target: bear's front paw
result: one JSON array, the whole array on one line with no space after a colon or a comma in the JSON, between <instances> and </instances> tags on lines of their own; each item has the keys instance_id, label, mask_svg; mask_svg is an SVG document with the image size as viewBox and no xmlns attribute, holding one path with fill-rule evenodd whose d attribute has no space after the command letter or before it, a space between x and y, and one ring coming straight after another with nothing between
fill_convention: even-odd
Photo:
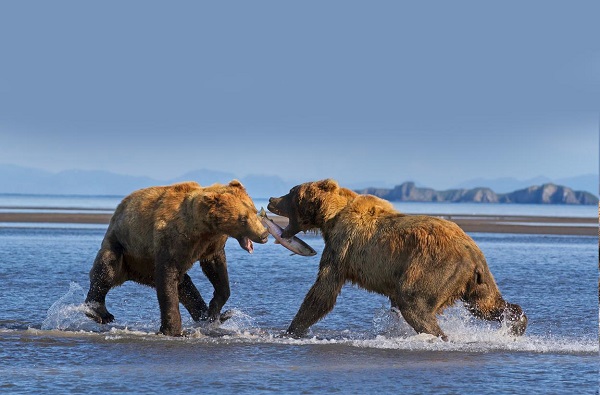
<instances>
[{"instance_id":1,"label":"bear's front paw","mask_svg":"<svg viewBox=\"0 0 600 395\"><path fill-rule=\"evenodd\" d=\"M96 302L89 302L85 304L86 310L85 312L86 316L92 319L100 324L107 324L114 321L114 316L108 312L105 306L100 304Z\"/></svg>"},{"instance_id":2,"label":"bear's front paw","mask_svg":"<svg viewBox=\"0 0 600 395\"><path fill-rule=\"evenodd\" d=\"M221 324L230 319L234 314L233 310L227 310L226 312L213 314L206 316L202 317L202 320L208 320L208 322L213 323Z\"/></svg>"},{"instance_id":3,"label":"bear's front paw","mask_svg":"<svg viewBox=\"0 0 600 395\"><path fill-rule=\"evenodd\" d=\"M234 313L233 310L226 310L226 311L220 314L219 320L222 324L223 323L233 317Z\"/></svg>"},{"instance_id":4,"label":"bear's front paw","mask_svg":"<svg viewBox=\"0 0 600 395\"><path fill-rule=\"evenodd\" d=\"M171 326L169 326L161 325L161 327L158 334L175 337L179 337L183 336L181 328L175 328Z\"/></svg>"},{"instance_id":5,"label":"bear's front paw","mask_svg":"<svg viewBox=\"0 0 600 395\"><path fill-rule=\"evenodd\" d=\"M289 328L288 329L285 333L286 338L287 337L290 337L295 339L299 339L304 337L307 335L308 331L308 330L293 329Z\"/></svg>"}]
</instances>

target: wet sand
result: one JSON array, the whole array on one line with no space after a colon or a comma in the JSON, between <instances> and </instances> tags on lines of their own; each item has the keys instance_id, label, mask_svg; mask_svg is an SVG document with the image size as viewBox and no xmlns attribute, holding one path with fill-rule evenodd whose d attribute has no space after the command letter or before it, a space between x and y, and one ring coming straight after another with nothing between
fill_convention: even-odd
<instances>
[{"instance_id":1,"label":"wet sand","mask_svg":"<svg viewBox=\"0 0 600 395\"><path fill-rule=\"evenodd\" d=\"M464 215L437 215L436 216L455 222L467 232L535 234L580 235L594 236L598 235L598 218L558 217L514 216L482 215ZM0 212L0 223L60 223L83 224L108 224L113 213L89 213L83 212L79 209L73 209L72 213L67 209L62 209L58 212L18 212L18 208L13 208L15 212ZM284 228L287 224L287 218L270 215L270 218Z\"/></svg>"}]
</instances>

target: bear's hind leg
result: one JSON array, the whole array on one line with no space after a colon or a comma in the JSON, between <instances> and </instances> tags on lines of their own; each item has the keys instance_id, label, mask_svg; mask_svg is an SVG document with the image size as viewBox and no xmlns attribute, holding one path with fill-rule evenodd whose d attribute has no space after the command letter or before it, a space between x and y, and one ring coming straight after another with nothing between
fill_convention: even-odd
<instances>
[{"instance_id":1,"label":"bear's hind leg","mask_svg":"<svg viewBox=\"0 0 600 395\"><path fill-rule=\"evenodd\" d=\"M519 305L506 302L502 297L488 269L476 272L468 287L466 292L462 299L466 307L475 317L486 320L492 321L505 322L508 327L511 334L517 336L524 335L527 326L528 320L522 309Z\"/></svg>"},{"instance_id":2,"label":"bear's hind leg","mask_svg":"<svg viewBox=\"0 0 600 395\"><path fill-rule=\"evenodd\" d=\"M179 285L178 291L179 293L179 300L188 311L194 321L198 321L201 319L206 318L208 308L200 293L192 281L189 275L185 274L182 281Z\"/></svg>"},{"instance_id":3,"label":"bear's hind leg","mask_svg":"<svg viewBox=\"0 0 600 395\"><path fill-rule=\"evenodd\" d=\"M508 303L501 298L495 300L492 302L480 300L469 300L463 299L465 306L475 317L486 320L491 321L505 322L508 327L511 335L520 336L524 334L527 326L528 320L521 307L516 304Z\"/></svg>"},{"instance_id":4,"label":"bear's hind leg","mask_svg":"<svg viewBox=\"0 0 600 395\"><path fill-rule=\"evenodd\" d=\"M407 300L406 298L396 300L392 300L392 307L398 307L403 317L410 326L418 333L426 333L440 338L445 341L448 341L447 337L440 327L436 315L436 311L435 307L428 306L424 301L418 298L412 298Z\"/></svg>"},{"instance_id":5,"label":"bear's hind leg","mask_svg":"<svg viewBox=\"0 0 600 395\"><path fill-rule=\"evenodd\" d=\"M217 321L222 323L233 316L229 310L221 314L221 309L230 297L230 289L225 252L222 251L209 260L203 260L200 262L202 270L213 286L214 290L213 297L209 303L207 319L211 322Z\"/></svg>"},{"instance_id":6,"label":"bear's hind leg","mask_svg":"<svg viewBox=\"0 0 600 395\"><path fill-rule=\"evenodd\" d=\"M86 315L100 324L106 324L114 321L114 316L106 310L105 301L106 296L112 287L122 284L125 280L122 271L122 254L116 249L110 249L102 247L96 257L92 268L90 271L90 287L85 302L88 309Z\"/></svg>"}]
</instances>

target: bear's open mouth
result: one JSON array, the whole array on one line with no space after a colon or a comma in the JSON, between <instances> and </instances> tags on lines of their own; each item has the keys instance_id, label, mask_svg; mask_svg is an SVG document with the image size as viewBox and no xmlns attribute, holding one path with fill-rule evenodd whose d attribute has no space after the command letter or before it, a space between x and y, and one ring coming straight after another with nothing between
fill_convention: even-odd
<instances>
[{"instance_id":1,"label":"bear's open mouth","mask_svg":"<svg viewBox=\"0 0 600 395\"><path fill-rule=\"evenodd\" d=\"M245 236L238 239L237 239L240 245L240 247L247 251L251 254L253 253L253 244L251 240L247 237L246 238Z\"/></svg>"}]
</instances>

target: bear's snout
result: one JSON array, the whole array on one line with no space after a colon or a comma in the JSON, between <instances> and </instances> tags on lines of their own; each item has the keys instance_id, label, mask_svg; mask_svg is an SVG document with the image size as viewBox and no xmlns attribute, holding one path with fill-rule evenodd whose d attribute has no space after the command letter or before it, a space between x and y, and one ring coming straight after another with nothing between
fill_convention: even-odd
<instances>
[{"instance_id":1,"label":"bear's snout","mask_svg":"<svg viewBox=\"0 0 600 395\"><path fill-rule=\"evenodd\" d=\"M282 197L276 198L278 197L271 197L269 200L269 204L267 205L267 209L274 214L287 217L289 214L284 210L283 205L283 199Z\"/></svg>"},{"instance_id":2,"label":"bear's snout","mask_svg":"<svg viewBox=\"0 0 600 395\"><path fill-rule=\"evenodd\" d=\"M246 233L246 236L251 240L256 243L265 244L268 240L269 233L257 216L249 215L248 226Z\"/></svg>"},{"instance_id":3,"label":"bear's snout","mask_svg":"<svg viewBox=\"0 0 600 395\"><path fill-rule=\"evenodd\" d=\"M280 198L272 197L269 200L269 204L267 205L267 209L272 212L275 212L272 210L276 209L276 208L278 204L281 199Z\"/></svg>"},{"instance_id":4,"label":"bear's snout","mask_svg":"<svg viewBox=\"0 0 600 395\"><path fill-rule=\"evenodd\" d=\"M260 236L260 240L257 241L258 243L263 244L267 243L269 234L268 231L264 230L266 231Z\"/></svg>"}]
</instances>

